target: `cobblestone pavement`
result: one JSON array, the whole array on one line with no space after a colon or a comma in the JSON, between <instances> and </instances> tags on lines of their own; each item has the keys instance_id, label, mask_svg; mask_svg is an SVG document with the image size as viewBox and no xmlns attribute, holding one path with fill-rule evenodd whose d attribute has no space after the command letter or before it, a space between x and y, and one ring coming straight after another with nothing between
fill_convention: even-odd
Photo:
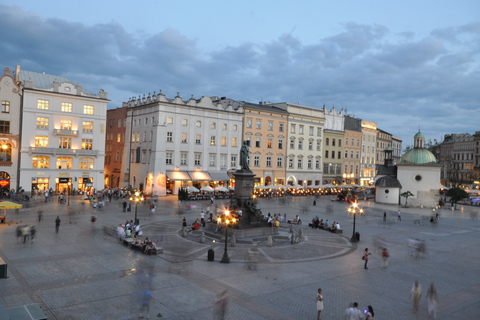
<instances>
[{"instance_id":1,"label":"cobblestone pavement","mask_svg":"<svg viewBox=\"0 0 480 320\"><path fill-rule=\"evenodd\" d=\"M313 207L313 197L289 198L284 204L276 199L259 199L258 204L264 212L287 214L289 218L301 213L303 224L294 228L304 230L305 242L294 245L280 239L268 248L265 241L249 245L238 244L234 247L227 243L231 264L219 264L224 251L224 242L209 239L204 243L199 243L199 236L191 233L184 239L180 233L183 215L190 222L199 217L200 210L206 210L210 203L199 201L192 203L195 208L178 214L179 205L174 196L158 199L156 214L149 214L148 204L138 204L138 215L145 234L165 250L157 256L143 255L120 244L114 237L103 234L102 225L114 227L128 219L134 219L134 212L122 212L121 202L113 200L104 210L96 212L98 219L94 226L90 221L92 208L78 197L72 197L69 206L54 202L32 201L26 209L8 211L8 224L0 224L0 255L8 265L8 279L0 279L0 306L9 307L38 302L50 319L138 319L141 311L143 289L152 288L152 298L148 304L150 317L166 319L214 319L219 295L227 288L228 295L227 319L316 319L316 291L321 286L325 299L322 319L344 319L343 312L351 302L357 301L361 308L372 305L378 319L428 319L425 296L421 298L421 309L414 315L409 295L413 282L418 278L425 295L430 281L435 281L439 298L438 319L477 319L480 312L480 223L477 219L479 207L459 206L456 211L440 209L440 223L435 227L413 223L432 214L432 209L402 208L402 221L398 222L396 216L399 207L360 202L367 214L356 218L356 229L360 234L360 243L349 242L353 228L353 217L346 214L346 204L331 201L329 196L319 197ZM316 215L330 221L339 220L344 234L334 234L321 230L313 230L306 224ZM37 231L34 243L17 243L15 229L22 225L34 225ZM411 256L405 242L411 236L425 241L427 249L424 257ZM389 267L383 270L380 254L374 250L379 238L386 242L390 252ZM254 269L244 256L249 248L259 252L259 262ZM366 246L372 253L368 270L364 270L361 256ZM215 262L206 261L208 249L215 249ZM55 233L55 219L58 214L62 220L59 233ZM44 219L38 223L37 209L44 209ZM288 235L289 225L282 224L280 231ZM334 213L327 215L327 205L333 205ZM388 213L387 222L383 222L383 211ZM224 202L216 201L220 207Z\"/></svg>"}]
</instances>

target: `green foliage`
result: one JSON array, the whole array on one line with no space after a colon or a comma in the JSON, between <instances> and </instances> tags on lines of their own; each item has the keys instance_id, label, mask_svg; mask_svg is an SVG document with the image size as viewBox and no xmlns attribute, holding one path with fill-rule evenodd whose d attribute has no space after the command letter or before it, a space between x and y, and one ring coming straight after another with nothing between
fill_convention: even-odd
<instances>
[{"instance_id":1,"label":"green foliage","mask_svg":"<svg viewBox=\"0 0 480 320\"><path fill-rule=\"evenodd\" d=\"M404 192L399 196L404 197L406 198L405 202L405 206L407 205L408 197L413 196L415 195L409 191L405 191L407 192Z\"/></svg>"},{"instance_id":2,"label":"green foliage","mask_svg":"<svg viewBox=\"0 0 480 320\"><path fill-rule=\"evenodd\" d=\"M179 188L178 193L178 198L180 201L187 200L188 200L188 190L185 188Z\"/></svg>"},{"instance_id":3,"label":"green foliage","mask_svg":"<svg viewBox=\"0 0 480 320\"><path fill-rule=\"evenodd\" d=\"M463 189L458 187L456 187L449 189L447 192L447 196L451 197L451 198L455 204L460 200L469 197L467 192Z\"/></svg>"}]
</instances>

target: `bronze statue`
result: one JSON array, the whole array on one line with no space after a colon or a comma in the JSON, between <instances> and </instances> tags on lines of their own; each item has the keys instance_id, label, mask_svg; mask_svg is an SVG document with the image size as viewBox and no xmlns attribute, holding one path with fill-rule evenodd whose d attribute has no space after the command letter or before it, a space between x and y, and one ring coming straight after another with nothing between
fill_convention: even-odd
<instances>
[{"instance_id":1,"label":"bronze statue","mask_svg":"<svg viewBox=\"0 0 480 320\"><path fill-rule=\"evenodd\" d=\"M242 147L241 146L240 155L240 165L242 169L246 170L250 170L249 167L248 161L249 155L249 148L245 140Z\"/></svg>"}]
</instances>

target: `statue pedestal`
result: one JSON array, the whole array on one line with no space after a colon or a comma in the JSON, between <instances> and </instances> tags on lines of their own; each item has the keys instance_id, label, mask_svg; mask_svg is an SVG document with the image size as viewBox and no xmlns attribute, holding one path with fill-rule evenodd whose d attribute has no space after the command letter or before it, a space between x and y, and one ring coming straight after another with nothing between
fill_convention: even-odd
<instances>
[{"instance_id":1,"label":"statue pedestal","mask_svg":"<svg viewBox=\"0 0 480 320\"><path fill-rule=\"evenodd\" d=\"M241 169L243 170L238 170L234 173L235 179L235 184L234 197L238 199L251 199L254 190L253 179L255 175L252 171Z\"/></svg>"},{"instance_id":2,"label":"statue pedestal","mask_svg":"<svg viewBox=\"0 0 480 320\"><path fill-rule=\"evenodd\" d=\"M257 209L253 200L252 195L254 190L254 186L253 179L255 175L252 171L243 169L234 172L235 180L235 188L234 195L236 206L242 210L242 217L239 222L238 225L239 228L246 228L259 227L264 226L260 224L261 217L259 208Z\"/></svg>"}]
</instances>

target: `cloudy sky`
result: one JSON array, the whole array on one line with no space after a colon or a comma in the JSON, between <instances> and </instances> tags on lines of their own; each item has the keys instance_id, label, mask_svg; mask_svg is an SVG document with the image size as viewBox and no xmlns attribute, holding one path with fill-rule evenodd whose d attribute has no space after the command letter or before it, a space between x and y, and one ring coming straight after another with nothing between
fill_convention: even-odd
<instances>
[{"instance_id":1,"label":"cloudy sky","mask_svg":"<svg viewBox=\"0 0 480 320\"><path fill-rule=\"evenodd\" d=\"M22 69L64 76L93 92L103 88L111 101L108 108L116 108L133 96L161 91L172 99L178 91L185 100L191 97L220 96L252 102L266 101L298 103L312 107L345 108L349 114L377 123L378 127L402 138L405 146L413 143L413 136L420 128L427 138L441 141L445 133L480 131L479 111L480 99L480 0L449 1L423 0L325 1L321 0L275 1L258 0L228 1L215 0L193 1L178 0L96 1L52 1L24 0L13 6L10 1L0 0L0 60L2 67L20 65Z\"/></svg>"}]
</instances>

